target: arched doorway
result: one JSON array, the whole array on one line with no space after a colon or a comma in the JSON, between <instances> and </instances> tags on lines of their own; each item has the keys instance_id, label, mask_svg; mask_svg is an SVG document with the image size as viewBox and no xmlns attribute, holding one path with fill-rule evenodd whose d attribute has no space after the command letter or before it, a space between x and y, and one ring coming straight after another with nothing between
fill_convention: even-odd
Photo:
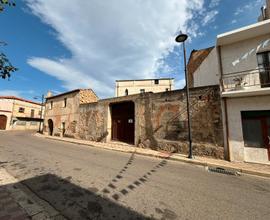
<instances>
[{"instance_id":1,"label":"arched doorway","mask_svg":"<svg viewBox=\"0 0 270 220\"><path fill-rule=\"evenodd\" d=\"M6 128L7 120L7 116L3 115L0 115L0 130L5 130Z\"/></svg>"},{"instance_id":2,"label":"arched doorway","mask_svg":"<svg viewBox=\"0 0 270 220\"><path fill-rule=\"evenodd\" d=\"M53 129L54 125L53 127L53 122L50 118L48 121L48 131L50 136L54 135L53 134Z\"/></svg>"}]
</instances>

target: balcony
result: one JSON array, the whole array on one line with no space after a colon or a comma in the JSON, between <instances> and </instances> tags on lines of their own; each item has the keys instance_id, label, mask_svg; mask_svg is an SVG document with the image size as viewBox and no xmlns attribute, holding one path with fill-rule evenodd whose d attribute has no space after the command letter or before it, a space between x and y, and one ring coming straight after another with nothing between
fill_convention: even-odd
<instances>
[{"instance_id":1,"label":"balcony","mask_svg":"<svg viewBox=\"0 0 270 220\"><path fill-rule=\"evenodd\" d=\"M234 93L248 91L256 91L264 89L270 89L270 68L263 68L261 69L256 69L239 72L230 73L228 74L224 74L222 78L222 92L224 93L228 93L232 92Z\"/></svg>"}]
</instances>

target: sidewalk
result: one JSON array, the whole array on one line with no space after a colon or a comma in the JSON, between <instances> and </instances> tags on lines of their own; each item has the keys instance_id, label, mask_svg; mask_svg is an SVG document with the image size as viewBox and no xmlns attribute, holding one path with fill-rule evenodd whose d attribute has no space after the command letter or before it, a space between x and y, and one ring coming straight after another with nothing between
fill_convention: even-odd
<instances>
[{"instance_id":1,"label":"sidewalk","mask_svg":"<svg viewBox=\"0 0 270 220\"><path fill-rule=\"evenodd\" d=\"M34 220L61 219L66 219L61 216L59 212L52 207L45 201L42 200L26 187L21 184L20 181L8 173L6 169L0 166L0 220L26 220L30 219Z\"/></svg>"},{"instance_id":2,"label":"sidewalk","mask_svg":"<svg viewBox=\"0 0 270 220\"><path fill-rule=\"evenodd\" d=\"M77 139L48 136L36 133L35 136L54 140L67 142L77 144L93 147L97 147L105 149L123 152L129 153L133 153L134 151L138 154L148 156L161 158L165 158L171 160L189 163L203 166L209 169L214 169L218 168L218 170L223 170L231 172L241 174L239 173L253 175L270 178L270 165L257 164L253 163L235 162L228 162L228 161L196 156L194 159L188 159L186 155L178 154L171 154L171 153L155 151L150 149L146 149L135 147L132 145L116 142L104 143Z\"/></svg>"}]
</instances>

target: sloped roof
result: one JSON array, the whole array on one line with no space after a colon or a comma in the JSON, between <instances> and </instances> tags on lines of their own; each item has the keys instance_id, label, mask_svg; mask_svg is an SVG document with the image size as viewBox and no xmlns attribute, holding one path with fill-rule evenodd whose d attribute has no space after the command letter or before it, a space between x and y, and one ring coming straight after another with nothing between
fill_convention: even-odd
<instances>
[{"instance_id":1,"label":"sloped roof","mask_svg":"<svg viewBox=\"0 0 270 220\"><path fill-rule=\"evenodd\" d=\"M35 102L21 98L14 96L0 96L0 99L10 99L17 100L30 103L32 104L43 105L41 103Z\"/></svg>"},{"instance_id":2,"label":"sloped roof","mask_svg":"<svg viewBox=\"0 0 270 220\"><path fill-rule=\"evenodd\" d=\"M92 92L93 92L94 95L98 98L98 97L95 92L91 89L76 89L74 90L68 91L63 93L48 97L46 97L47 100L50 99L62 96L73 93L76 93L84 90L88 90Z\"/></svg>"},{"instance_id":3,"label":"sloped roof","mask_svg":"<svg viewBox=\"0 0 270 220\"><path fill-rule=\"evenodd\" d=\"M212 51L214 47L210 47L208 48L197 50L193 50L190 55L189 59L188 64L187 66L189 75L193 75L193 74L198 68L207 57L211 51Z\"/></svg>"}]
</instances>

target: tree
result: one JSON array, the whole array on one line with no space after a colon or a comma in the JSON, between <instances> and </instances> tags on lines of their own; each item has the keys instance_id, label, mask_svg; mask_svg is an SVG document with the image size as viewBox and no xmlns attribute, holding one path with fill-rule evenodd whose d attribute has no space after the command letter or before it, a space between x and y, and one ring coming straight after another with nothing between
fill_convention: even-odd
<instances>
[{"instance_id":1,"label":"tree","mask_svg":"<svg viewBox=\"0 0 270 220\"><path fill-rule=\"evenodd\" d=\"M8 0L0 0L0 12L2 12L5 8L7 6L15 6L16 5L15 2Z\"/></svg>"},{"instance_id":2,"label":"tree","mask_svg":"<svg viewBox=\"0 0 270 220\"><path fill-rule=\"evenodd\" d=\"M4 53L0 51L0 77L3 79L10 78L12 72L17 71L18 69L12 65ZM13 1L5 0L0 0L0 13L3 12L6 6L15 6L15 3ZM4 46L7 44L4 42L0 42L0 46Z\"/></svg>"}]
</instances>

